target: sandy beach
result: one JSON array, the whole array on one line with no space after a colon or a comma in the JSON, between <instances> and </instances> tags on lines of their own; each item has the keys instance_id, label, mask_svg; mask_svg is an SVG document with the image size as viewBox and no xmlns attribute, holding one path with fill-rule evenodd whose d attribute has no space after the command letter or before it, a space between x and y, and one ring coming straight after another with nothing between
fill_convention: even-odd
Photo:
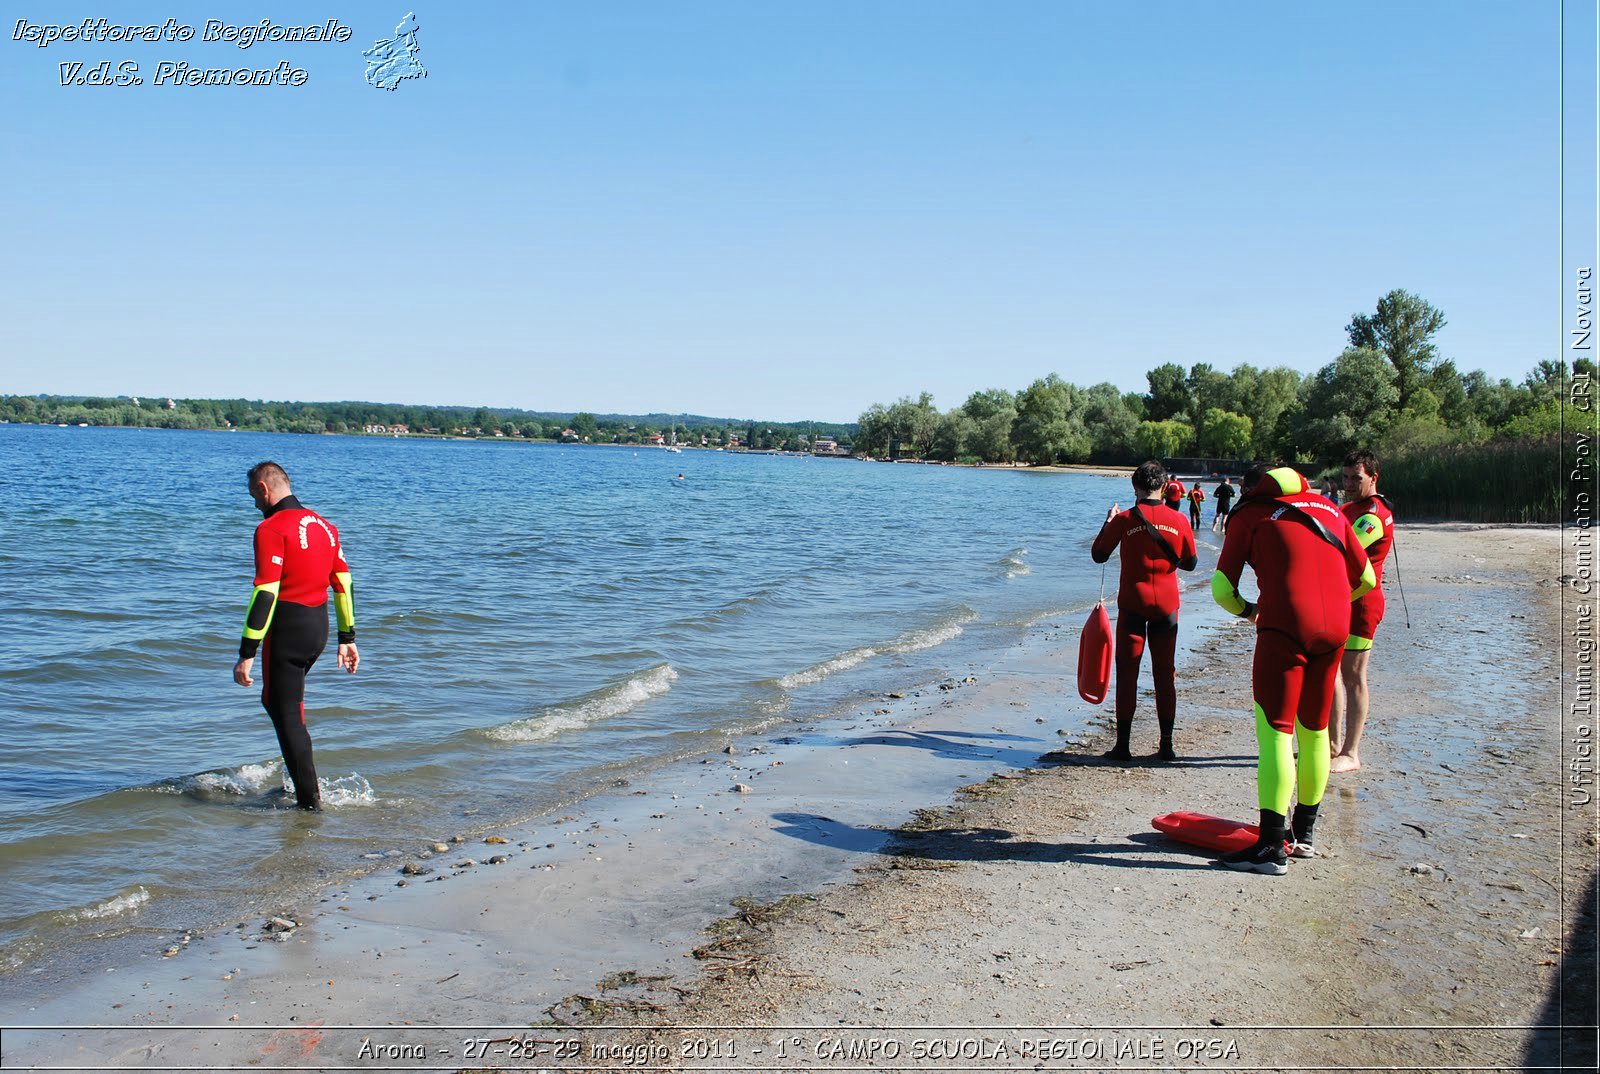
<instances>
[{"instance_id":1,"label":"sandy beach","mask_svg":"<svg viewBox=\"0 0 1600 1074\"><path fill-rule=\"evenodd\" d=\"M1109 712L1082 704L1069 683L1084 608L1042 618L1014 650L864 705L849 718L776 730L614 788L540 829L439 833L445 849L394 847L394 866L301 906L258 906L225 929L133 933L96 968L35 967L5 990L5 1066L303 1069L1269 1069L1314 1067L1465 1070L1594 1062L1595 805L1570 808L1560 687L1563 653L1559 530L1438 524L1406 528L1399 561L1411 626L1394 591L1372 670L1374 705L1361 771L1333 777L1318 830L1318 855L1279 878L1234 874L1152 832L1149 817L1182 808L1253 820L1255 743L1249 712L1250 628L1221 614L1198 586L1184 598L1177 765L1101 765ZM1148 689L1135 730L1135 754L1154 750ZM1534 1029L1564 1022L1588 1031Z\"/></svg>"}]
</instances>

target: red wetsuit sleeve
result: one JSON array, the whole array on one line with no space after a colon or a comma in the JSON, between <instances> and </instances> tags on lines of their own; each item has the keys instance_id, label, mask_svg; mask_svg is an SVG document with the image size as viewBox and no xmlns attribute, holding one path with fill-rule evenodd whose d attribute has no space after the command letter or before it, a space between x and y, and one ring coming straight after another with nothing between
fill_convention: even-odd
<instances>
[{"instance_id":1,"label":"red wetsuit sleeve","mask_svg":"<svg viewBox=\"0 0 1600 1074\"><path fill-rule=\"evenodd\" d=\"M283 533L269 522L264 522L257 526L254 536L254 553L255 565L253 586L241 639L239 653L241 658L252 658L270 626L279 596L287 547Z\"/></svg>"},{"instance_id":2,"label":"red wetsuit sleeve","mask_svg":"<svg viewBox=\"0 0 1600 1074\"><path fill-rule=\"evenodd\" d=\"M1179 519L1182 542L1178 550L1179 556L1179 568L1186 571L1192 571L1198 563L1198 553L1195 535L1192 527L1187 519L1183 517L1180 512Z\"/></svg>"},{"instance_id":3,"label":"red wetsuit sleeve","mask_svg":"<svg viewBox=\"0 0 1600 1074\"><path fill-rule=\"evenodd\" d=\"M280 581L282 577L285 552L284 534L265 522L257 526L254 537L254 555L255 571L253 585L258 586Z\"/></svg>"},{"instance_id":4,"label":"red wetsuit sleeve","mask_svg":"<svg viewBox=\"0 0 1600 1074\"><path fill-rule=\"evenodd\" d=\"M1116 515L1106 522L1095 538L1091 548L1091 558L1096 563L1105 563L1118 546L1124 534L1127 518L1126 511Z\"/></svg>"},{"instance_id":5,"label":"red wetsuit sleeve","mask_svg":"<svg viewBox=\"0 0 1600 1074\"><path fill-rule=\"evenodd\" d=\"M328 585L333 591L339 644L352 644L355 640L355 627L353 599L353 584L350 569L344 554L344 549L336 528L328 523L333 538L332 557Z\"/></svg>"},{"instance_id":6,"label":"red wetsuit sleeve","mask_svg":"<svg viewBox=\"0 0 1600 1074\"><path fill-rule=\"evenodd\" d=\"M1248 615L1252 605L1238 592L1239 582L1250 552L1256 518L1260 512L1243 511L1231 515L1223 545L1212 579L1212 594L1217 603L1233 614L1241 616Z\"/></svg>"}]
</instances>

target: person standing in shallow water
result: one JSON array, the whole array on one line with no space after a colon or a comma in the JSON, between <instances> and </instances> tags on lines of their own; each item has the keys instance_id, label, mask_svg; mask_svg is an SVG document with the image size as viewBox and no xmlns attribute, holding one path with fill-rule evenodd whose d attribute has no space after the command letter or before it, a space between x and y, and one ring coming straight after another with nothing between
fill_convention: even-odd
<instances>
[{"instance_id":1,"label":"person standing in shallow water","mask_svg":"<svg viewBox=\"0 0 1600 1074\"><path fill-rule=\"evenodd\" d=\"M1205 493L1198 480L1188 492L1187 497L1189 505L1191 528L1197 532L1201 523L1202 513L1202 504L1206 497Z\"/></svg>"},{"instance_id":2,"label":"person standing in shallow water","mask_svg":"<svg viewBox=\"0 0 1600 1074\"><path fill-rule=\"evenodd\" d=\"M316 812L322 806L303 705L306 675L326 646L328 630L327 601L330 587L334 592L338 627L337 665L353 675L360 663L355 636L351 574L335 526L295 499L285 470L276 462L262 461L247 473L247 488L264 518L254 535L254 583L233 676L242 688L253 685L252 665L259 648L263 660L261 702L273 722L287 771L294 783L298 807Z\"/></svg>"},{"instance_id":3,"label":"person standing in shallow water","mask_svg":"<svg viewBox=\"0 0 1600 1074\"><path fill-rule=\"evenodd\" d=\"M1225 532L1230 505L1235 495L1235 490L1228 477L1224 476L1214 493L1216 505L1212 528L1214 532L1218 531Z\"/></svg>"},{"instance_id":4,"label":"person standing in shallow water","mask_svg":"<svg viewBox=\"0 0 1600 1074\"><path fill-rule=\"evenodd\" d=\"M1150 650L1160 737L1157 756L1162 761L1175 761L1175 654L1180 598L1175 571L1195 569L1198 555L1192 528L1180 512L1160 501L1166 476L1160 464L1152 460L1141 465L1131 477L1137 503L1120 514L1114 503L1090 549L1093 562L1104 564L1115 550L1121 557L1115 636L1115 676L1116 746L1104 756L1113 761L1131 761L1130 736L1137 699L1139 669L1146 644Z\"/></svg>"}]
</instances>

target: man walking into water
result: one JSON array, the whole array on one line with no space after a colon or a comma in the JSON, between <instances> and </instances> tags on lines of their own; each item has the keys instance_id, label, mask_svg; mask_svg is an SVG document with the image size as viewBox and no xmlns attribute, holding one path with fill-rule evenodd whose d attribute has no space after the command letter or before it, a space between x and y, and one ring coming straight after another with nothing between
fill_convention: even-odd
<instances>
[{"instance_id":1,"label":"man walking into water","mask_svg":"<svg viewBox=\"0 0 1600 1074\"><path fill-rule=\"evenodd\" d=\"M337 665L353 675L360 661L355 639L351 574L335 526L295 499L285 470L276 462L261 461L247 473L247 488L264 518L254 534L255 575L233 679L244 688L253 685L251 670L259 646L262 657L262 703L273 722L288 774L293 781L299 808L316 811L322 807L303 704L306 675L326 646L328 630L327 602L329 588L333 589L338 623Z\"/></svg>"},{"instance_id":2,"label":"man walking into water","mask_svg":"<svg viewBox=\"0 0 1600 1074\"><path fill-rule=\"evenodd\" d=\"M1220 531L1225 532L1227 519L1230 505L1235 495L1235 490L1228 477L1225 475L1215 491L1216 507L1212 527L1213 531Z\"/></svg>"},{"instance_id":3,"label":"man walking into water","mask_svg":"<svg viewBox=\"0 0 1600 1074\"><path fill-rule=\"evenodd\" d=\"M1120 549L1121 565L1115 640L1117 745L1104 756L1113 761L1131 761L1131 727L1137 701L1139 667L1147 641L1150 650L1160 737L1157 757L1165 762L1177 759L1173 741L1175 718L1175 654L1180 598L1175 572L1193 570L1198 559L1193 531L1179 511L1160 502L1166 476L1159 462L1149 461L1138 467L1131 478L1137 503L1121 514L1113 503L1090 552L1095 563L1105 563L1113 551Z\"/></svg>"},{"instance_id":4,"label":"man walking into water","mask_svg":"<svg viewBox=\"0 0 1600 1074\"><path fill-rule=\"evenodd\" d=\"M1372 451L1358 450L1346 455L1343 466L1344 504L1341 508L1370 559L1376 579L1374 588L1352 604L1350 633L1344 647L1339 678L1336 683L1329 725L1332 773L1352 771L1360 768L1359 748L1369 710L1368 664L1377 629L1385 614L1385 597L1381 586L1383 566L1394 544L1394 518L1387 499L1377 492L1379 460Z\"/></svg>"},{"instance_id":5,"label":"man walking into water","mask_svg":"<svg viewBox=\"0 0 1600 1074\"><path fill-rule=\"evenodd\" d=\"M1373 570L1346 517L1329 500L1313 492L1303 476L1288 466L1262 472L1259 467L1245 478L1245 496L1233 512L1212 581L1213 596L1224 609L1254 622L1258 630L1252 670L1252 688L1259 754L1257 775L1260 834L1256 845L1222 857L1221 863L1234 870L1279 875L1287 873L1287 857L1313 857L1313 832L1329 771L1328 715L1344 643L1350 632L1350 603L1375 585ZM1245 600L1237 589L1245 564L1253 567L1259 591L1257 604ZM1290 801L1298 790L1292 825L1293 846L1288 851ZM1293 751L1296 741L1299 747L1298 769Z\"/></svg>"}]
</instances>

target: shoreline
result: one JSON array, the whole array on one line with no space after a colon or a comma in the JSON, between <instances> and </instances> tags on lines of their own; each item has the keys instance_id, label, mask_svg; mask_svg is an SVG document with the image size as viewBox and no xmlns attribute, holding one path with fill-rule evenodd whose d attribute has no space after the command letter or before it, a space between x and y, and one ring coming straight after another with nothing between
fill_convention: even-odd
<instances>
[{"instance_id":1,"label":"shoreline","mask_svg":"<svg viewBox=\"0 0 1600 1074\"><path fill-rule=\"evenodd\" d=\"M7 1052L85 1062L157 1046L161 1061L258 1062L291 1046L332 1065L351 1059L356 1035L284 1028L253 1034L196 1027L399 1021L524 1026L596 1012L572 997L611 997L607 1014L722 1024L944 1024L964 1018L987 1025L1004 1009L1024 1014L1120 1024L1151 1011L1112 1004L1153 960L1147 937L1124 934L1156 906L1175 924L1201 909L1178 877L1218 892L1238 890L1265 916L1257 943L1304 943L1304 924L1285 912L1307 896L1306 877L1336 889L1354 885L1413 915L1417 876L1363 866L1374 850L1396 854L1390 809L1435 831L1394 773L1402 748L1454 758L1433 764L1462 773L1471 741L1417 743L1375 721L1368 769L1330 783L1329 853L1275 879L1207 871L1148 832L1147 816L1174 807L1239 815L1253 802L1253 743L1235 712L1248 704L1247 636L1190 588L1180 655L1179 749L1193 762L1170 767L1039 766L1038 755L1059 747L1092 753L1109 717L1071 697L1068 670L1077 645L1077 612L1051 616L983 668L950 668L950 679L795 734L739 739L731 755L692 759L649 776L650 788L587 800L566 820L493 847L457 845L433 865L507 852L505 864L461 868L444 889L419 876L405 891L379 891L377 878L337 889L283 941L252 942L257 934L201 936L170 960L154 954L5 1017L36 1025L113 1024L110 1034L30 1033ZM1455 525L1416 530L1405 565L1417 623L1503 597L1511 582L1463 582L1483 543L1505 546L1492 569L1510 578L1557 544L1559 533ZM1391 618L1388 650L1374 659L1374 696L1396 690L1402 676L1426 676L1405 689L1419 711L1434 691L1482 709L1483 675L1518 658L1502 640L1460 684L1436 679L1424 654L1442 649L1437 633L1404 635ZM751 900L741 914L766 930L757 949L736 959L689 959L710 920L726 915L724 894ZM1545 937L1566 932L1533 885L1478 893L1516 901ZM1197 1015L1194 970L1158 952L1154 955L1179 982L1149 995ZM562 956L577 952L636 980L672 975L639 988L607 988ZM1329 997L1331 1025L1357 1008L1335 1010L1337 995L1363 1000L1372 972L1333 960L1343 982ZM1521 750L1485 769L1489 795L1502 798ZM987 982L1016 977L1022 968L1053 987L986 993ZM688 975L685 966L743 965L760 967L759 989L738 973ZM1100 962L1044 964L1075 941ZM1497 859L1551 849L1530 837L1489 855ZM1210 1017L1235 1025L1258 1006L1214 1006ZM1134 733L1137 753L1154 734L1147 697ZM800 911L782 922L750 908L775 901ZM1355 939L1363 958L1400 958L1403 946L1373 948ZM1446 884L1476 878L1482 862L1450 867ZM1428 790L1454 799L1458 777L1434 777ZM1471 834L1451 833L1453 852L1475 859ZM539 910L560 904L590 910L548 921ZM940 804L961 785L976 789L953 811ZM893 834L907 815L920 818L924 835ZM1043 888L1089 900L1039 904ZM1443 558L1424 548L1435 541L1462 546ZM1231 933L1211 921L1210 945L1224 945ZM852 793L846 764L869 775ZM983 916L963 918L950 908L983 906ZM1554 976L1516 963L1523 979ZM1319 942L1349 945L1320 925ZM909 984L889 988L888 967Z\"/></svg>"}]
</instances>

